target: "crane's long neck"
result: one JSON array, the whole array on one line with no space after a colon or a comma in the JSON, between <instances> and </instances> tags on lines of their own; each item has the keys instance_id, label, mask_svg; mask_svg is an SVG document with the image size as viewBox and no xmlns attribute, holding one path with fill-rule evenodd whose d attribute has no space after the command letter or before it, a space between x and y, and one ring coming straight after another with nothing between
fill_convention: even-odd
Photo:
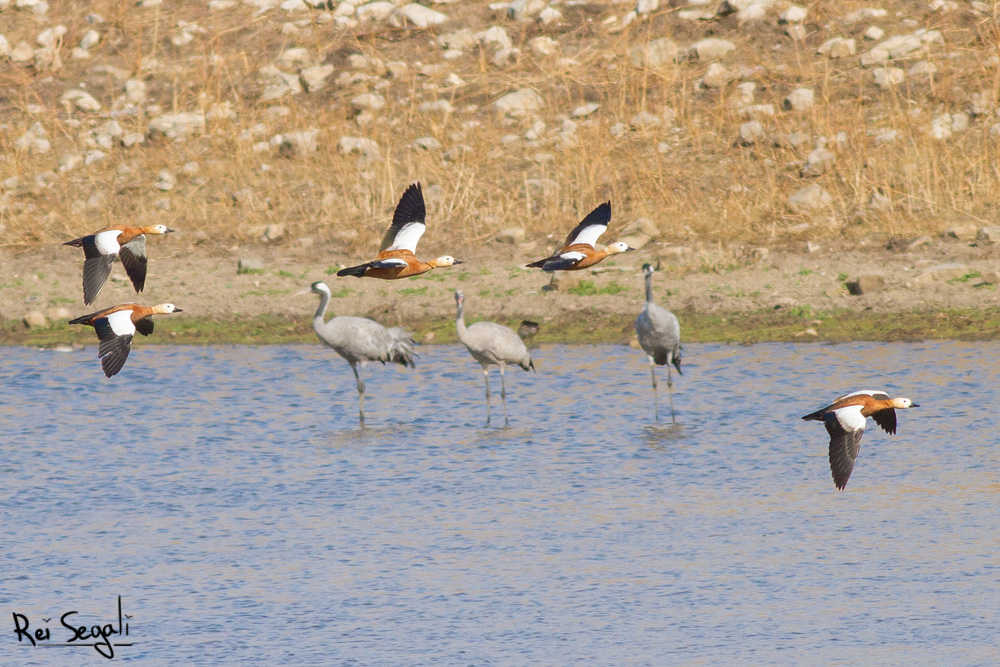
<instances>
[{"instance_id":1,"label":"crane's long neck","mask_svg":"<svg viewBox=\"0 0 1000 667\"><path fill-rule=\"evenodd\" d=\"M457 306L456 324L458 339L465 344L467 337L467 328L464 319L464 304L458 301Z\"/></svg>"},{"instance_id":2,"label":"crane's long neck","mask_svg":"<svg viewBox=\"0 0 1000 667\"><path fill-rule=\"evenodd\" d=\"M314 316L314 328L318 326L322 326L324 323L326 310L330 300L330 295L324 291L319 292L320 298L320 302Z\"/></svg>"},{"instance_id":3,"label":"crane's long neck","mask_svg":"<svg viewBox=\"0 0 1000 667\"><path fill-rule=\"evenodd\" d=\"M654 305L654 300L652 286L652 273L650 273L645 276L645 287L646 301L647 305Z\"/></svg>"}]
</instances>

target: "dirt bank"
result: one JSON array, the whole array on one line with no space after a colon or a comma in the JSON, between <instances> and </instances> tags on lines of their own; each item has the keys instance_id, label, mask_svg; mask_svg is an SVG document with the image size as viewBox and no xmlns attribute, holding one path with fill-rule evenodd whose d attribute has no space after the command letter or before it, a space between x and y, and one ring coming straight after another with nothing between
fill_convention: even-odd
<instances>
[{"instance_id":1,"label":"dirt bank","mask_svg":"<svg viewBox=\"0 0 1000 667\"><path fill-rule=\"evenodd\" d=\"M327 281L334 293L330 313L369 316L385 324L405 326L432 340L450 340L454 289L465 291L469 316L512 323L526 318L542 323L542 341L629 340L631 321L643 305L641 265L648 261L661 264L655 283L657 301L680 314L687 340L885 339L939 337L992 338L999 336L1000 291L995 283L1000 263L1000 246L937 239L902 252L875 247L804 252L708 247L683 250L655 245L606 261L594 270L561 276L559 291L547 291L548 276L522 266L547 250L498 244L477 253L463 253L464 265L394 282L335 277L337 268L361 258L327 254L321 248L267 247L248 250L190 245L183 233L149 241L150 265L145 292L136 296L118 264L95 305L83 307L81 290L82 252L62 246L0 256L5 271L0 288L0 342L7 344L44 344L87 340L86 332L71 331L61 323L85 312L128 301L150 304L170 301L184 309L183 315L159 318L154 342L271 342L312 339L308 323L318 300L312 295L294 296L317 280ZM860 275L883 275L885 287L870 294L852 295L844 285ZM262 269L238 273L240 258L260 259ZM47 318L47 325L26 326L23 319L33 312ZM937 274L934 270L943 265L958 265Z\"/></svg>"}]
</instances>

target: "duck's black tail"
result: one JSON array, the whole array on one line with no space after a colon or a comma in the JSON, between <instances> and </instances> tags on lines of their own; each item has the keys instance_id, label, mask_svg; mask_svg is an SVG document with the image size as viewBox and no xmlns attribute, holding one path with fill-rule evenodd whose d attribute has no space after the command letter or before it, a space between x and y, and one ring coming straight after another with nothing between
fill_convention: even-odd
<instances>
[{"instance_id":1,"label":"duck's black tail","mask_svg":"<svg viewBox=\"0 0 1000 667\"><path fill-rule=\"evenodd\" d=\"M366 271L369 267L369 264L365 264L342 269L335 274L339 277L347 276L363 277Z\"/></svg>"},{"instance_id":2,"label":"duck's black tail","mask_svg":"<svg viewBox=\"0 0 1000 667\"><path fill-rule=\"evenodd\" d=\"M811 420L824 421L824 414L827 409L824 408L804 416L800 419L805 420Z\"/></svg>"}]
</instances>

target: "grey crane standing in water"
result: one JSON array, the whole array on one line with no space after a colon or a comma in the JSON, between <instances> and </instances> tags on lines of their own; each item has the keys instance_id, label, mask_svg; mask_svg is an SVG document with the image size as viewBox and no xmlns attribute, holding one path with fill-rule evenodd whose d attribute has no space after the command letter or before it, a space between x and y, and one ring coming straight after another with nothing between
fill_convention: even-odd
<instances>
[{"instance_id":1,"label":"grey crane standing in water","mask_svg":"<svg viewBox=\"0 0 1000 667\"><path fill-rule=\"evenodd\" d=\"M313 329L322 342L329 346L349 363L356 378L359 397L359 408L360 424L364 426L364 410L365 388L363 373L365 362L372 361L399 363L404 366L414 367L414 341L409 333L399 328L387 329L380 324L368 318L345 316L336 316L328 321L324 321L325 312L332 295L329 287L321 280L299 294L315 293L320 296L320 303L313 320Z\"/></svg>"},{"instance_id":2,"label":"grey crane standing in water","mask_svg":"<svg viewBox=\"0 0 1000 667\"><path fill-rule=\"evenodd\" d=\"M657 422L659 422L656 373L654 368L658 365L667 365L668 375L667 382L672 420L676 423L672 399L672 388L673 384L670 368L668 364L672 363L681 375L681 351L679 322L674 314L654 303L652 287L652 277L655 270L649 263L643 265L645 281L646 304L634 323L640 346L646 353L649 359L654 397L654 409Z\"/></svg>"},{"instance_id":3,"label":"grey crane standing in water","mask_svg":"<svg viewBox=\"0 0 1000 667\"><path fill-rule=\"evenodd\" d=\"M467 327L464 320L464 294L457 290L455 297L457 308L456 325L458 337L476 361L481 365L486 386L487 414L487 426L491 421L490 400L491 395L488 376L488 369L491 364L499 367L501 382L501 394L505 424L509 423L506 405L506 395L504 379L505 368L507 364L517 365L526 371L535 371L532 359L523 341L513 330L505 326L491 322L477 322Z\"/></svg>"}]
</instances>

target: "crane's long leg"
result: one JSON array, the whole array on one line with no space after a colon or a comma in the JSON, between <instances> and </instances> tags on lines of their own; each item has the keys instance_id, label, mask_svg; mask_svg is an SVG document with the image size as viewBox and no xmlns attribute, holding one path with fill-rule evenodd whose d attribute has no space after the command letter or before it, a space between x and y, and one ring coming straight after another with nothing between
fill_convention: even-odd
<instances>
[{"instance_id":1,"label":"crane's long leg","mask_svg":"<svg viewBox=\"0 0 1000 667\"><path fill-rule=\"evenodd\" d=\"M671 369L669 359L667 366L668 374L668 383L667 381L669 401L671 413L672 422L676 425L676 420L672 398L672 386L673 386Z\"/></svg>"},{"instance_id":2,"label":"crane's long leg","mask_svg":"<svg viewBox=\"0 0 1000 667\"><path fill-rule=\"evenodd\" d=\"M509 422L506 404L506 397L504 377L505 368L505 364L502 363L499 365L499 369L501 378L501 394L505 423L505 427L509 425Z\"/></svg>"},{"instance_id":3,"label":"crane's long leg","mask_svg":"<svg viewBox=\"0 0 1000 667\"><path fill-rule=\"evenodd\" d=\"M657 382L656 378L655 369L656 365L653 357L650 355L649 360L651 375L652 387L654 398L654 413L656 422L659 423L658 408Z\"/></svg>"},{"instance_id":4,"label":"crane's long leg","mask_svg":"<svg viewBox=\"0 0 1000 667\"><path fill-rule=\"evenodd\" d=\"M483 368L483 372L486 389L487 417L486 425L489 425L491 420L491 416L490 399L491 395L488 376L488 368L484 366Z\"/></svg>"},{"instance_id":5,"label":"crane's long leg","mask_svg":"<svg viewBox=\"0 0 1000 667\"><path fill-rule=\"evenodd\" d=\"M364 427L364 410L365 388L365 384L363 378L363 364L361 367L361 371L359 374L358 363L352 363L351 366L357 381L357 388L359 396L359 412L360 424Z\"/></svg>"}]
</instances>

